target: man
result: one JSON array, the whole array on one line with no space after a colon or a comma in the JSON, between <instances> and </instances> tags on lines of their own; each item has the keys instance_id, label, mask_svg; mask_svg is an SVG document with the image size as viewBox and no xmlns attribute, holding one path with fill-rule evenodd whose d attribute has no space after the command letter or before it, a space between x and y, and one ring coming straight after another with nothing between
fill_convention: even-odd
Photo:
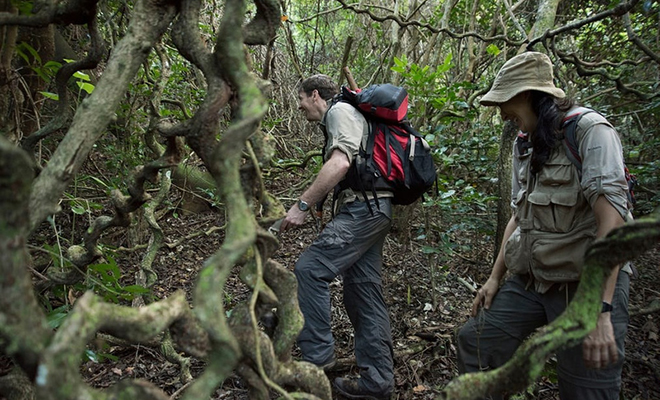
<instances>
[{"instance_id":1,"label":"man","mask_svg":"<svg viewBox=\"0 0 660 400\"><path fill-rule=\"evenodd\" d=\"M326 369L335 363L333 336L331 330L331 305L329 285L339 274L343 276L344 304L355 331L355 352L357 364L360 369L360 378L356 380L337 378L334 383L337 390L346 397L360 399L389 399L394 386L393 357L390 322L382 291L381 273L383 244L391 225L391 192L378 191L376 198L363 198L362 194L349 188L336 193L334 216L311 246L303 252L294 269L298 282L298 300L306 322L297 341L304 360ZM299 108L309 121L319 121L326 138L324 153L324 164L317 177L288 212L281 225L281 231L302 225L311 208L320 201L337 185L344 180L358 151L362 140L368 133L368 123L358 110L344 102L333 103L332 99L338 92L338 87L327 75L315 75L304 80L299 87Z\"/></svg>"},{"instance_id":2,"label":"man","mask_svg":"<svg viewBox=\"0 0 660 400\"><path fill-rule=\"evenodd\" d=\"M583 267L585 251L594 240L605 236L631 218L628 201L621 144L616 131L604 117L594 112L585 113L577 124L576 134L582 166L580 172L569 158L562 142L564 132L557 129L566 117L578 111L571 99L566 98L564 91L554 85L552 63L546 55L536 52L527 52L512 58L503 65L489 92L480 100L482 105L499 107L503 119L513 121L521 131L514 146L512 190L513 215L505 230L503 242L489 278L476 295L472 308L472 317L458 333L459 372L463 373L496 368L508 361L521 343L539 327L552 321L562 313L577 289ZM603 306L596 327L581 344L557 353L557 370L560 399L619 399L624 353L624 342L628 321L629 265L614 269L604 285L602 295Z\"/></svg>"}]
</instances>

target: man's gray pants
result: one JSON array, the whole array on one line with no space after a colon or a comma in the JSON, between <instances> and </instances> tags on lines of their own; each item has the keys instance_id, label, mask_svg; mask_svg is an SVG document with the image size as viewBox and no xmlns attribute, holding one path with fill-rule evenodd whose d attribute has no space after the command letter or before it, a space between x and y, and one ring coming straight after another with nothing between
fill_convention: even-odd
<instances>
[{"instance_id":1,"label":"man's gray pants","mask_svg":"<svg viewBox=\"0 0 660 400\"><path fill-rule=\"evenodd\" d=\"M375 200L370 200L373 216L366 202L356 201L343 205L314 242L301 256L296 264L294 272L298 280L298 298L300 307L305 319L304 327L298 338L298 345L302 352L303 360L319 365L327 364L334 356L334 340L331 330L331 305L329 285L339 274L343 275L343 294L344 305L355 332L355 354L361 377L360 384L367 390L375 393L391 391L394 385L393 356L390 321L387 308L383 297L381 276L383 243L391 225L391 199L380 197L378 207Z\"/></svg>"},{"instance_id":2,"label":"man's gray pants","mask_svg":"<svg viewBox=\"0 0 660 400\"><path fill-rule=\"evenodd\" d=\"M540 294L532 288L526 290L526 276L513 276L506 281L494 298L489 310L482 310L476 318L471 318L460 330L457 337L458 365L460 373L473 372L497 368L507 362L522 342L539 327L548 324L561 314L577 289L577 282L565 285L562 289L557 285L544 294ZM618 400L621 383L621 374L625 355L624 342L629 319L628 312L629 276L628 272L620 271L612 302L614 310L610 314L618 351L618 362L604 369L588 369L583 362L582 344L557 352L557 369L559 384L559 397L564 400ZM494 394L493 399L503 398Z\"/></svg>"}]
</instances>

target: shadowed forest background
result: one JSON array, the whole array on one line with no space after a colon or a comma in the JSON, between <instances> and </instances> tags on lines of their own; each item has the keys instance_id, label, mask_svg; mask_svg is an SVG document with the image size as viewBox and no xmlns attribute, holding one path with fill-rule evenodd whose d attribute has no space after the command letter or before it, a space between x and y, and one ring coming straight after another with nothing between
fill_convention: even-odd
<instances>
[{"instance_id":1,"label":"shadowed forest background","mask_svg":"<svg viewBox=\"0 0 660 400\"><path fill-rule=\"evenodd\" d=\"M485 391L508 389L520 399L554 399L557 395L552 350L576 343L593 328L600 305L599 286L614 264L632 259L638 271L631 284L629 328L621 398L660 399L660 246L660 135L660 3L656 1L462 0L307 1L245 0L0 1L0 399L332 399L330 379L357 372L352 354L352 331L341 302L341 279L332 282L333 321L339 364L326 374L299 360L295 339L302 325L292 270L296 261L331 216L328 201L322 218L309 218L305 226L275 237L266 229L283 215L321 168L322 134L298 112L296 83L311 74L326 73L345 85L342 68L348 66L360 87L386 82L406 87L410 96L409 118L432 146L438 174L437 192L412 205L395 209L395 224L385 246L384 288L393 326L396 380L395 399L479 398ZM509 58L526 49L546 52L554 62L558 85L581 104L603 112L619 131L629 169L637 176L635 221L591 248L580 293L563 319L529 341L506 367L492 373L457 378L453 332L465 322L474 293L487 276L510 211L510 156L515 130L492 109L477 106L498 69Z\"/></svg>"}]
</instances>

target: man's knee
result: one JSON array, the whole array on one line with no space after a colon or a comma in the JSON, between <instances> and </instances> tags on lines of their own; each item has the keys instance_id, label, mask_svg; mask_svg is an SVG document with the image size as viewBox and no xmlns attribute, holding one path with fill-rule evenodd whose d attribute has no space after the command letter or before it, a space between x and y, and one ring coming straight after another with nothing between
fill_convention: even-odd
<instances>
[{"instance_id":1,"label":"man's knee","mask_svg":"<svg viewBox=\"0 0 660 400\"><path fill-rule=\"evenodd\" d=\"M320 268L323 268L321 264L312 253L308 250L303 253L297 261L294 269L294 273L299 282L301 281L318 280L319 275L321 275L321 271Z\"/></svg>"}]
</instances>

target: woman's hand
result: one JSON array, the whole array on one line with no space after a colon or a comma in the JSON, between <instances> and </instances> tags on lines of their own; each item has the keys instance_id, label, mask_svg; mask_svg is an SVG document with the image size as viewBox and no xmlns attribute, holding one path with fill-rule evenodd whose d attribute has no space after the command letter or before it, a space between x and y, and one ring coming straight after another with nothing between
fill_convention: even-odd
<instances>
[{"instance_id":1,"label":"woman's hand","mask_svg":"<svg viewBox=\"0 0 660 400\"><path fill-rule=\"evenodd\" d=\"M618 360L618 351L614 335L613 328L611 321L610 312L600 313L596 328L590 334L586 336L583 342L583 358L586 366L590 368L599 369L605 368Z\"/></svg>"},{"instance_id":2,"label":"woman's hand","mask_svg":"<svg viewBox=\"0 0 660 400\"><path fill-rule=\"evenodd\" d=\"M475 317L479 309L482 305L485 309L489 309L493 298L499 289L499 280L491 276L486 282L478 291L473 303L471 311L471 316Z\"/></svg>"}]
</instances>

